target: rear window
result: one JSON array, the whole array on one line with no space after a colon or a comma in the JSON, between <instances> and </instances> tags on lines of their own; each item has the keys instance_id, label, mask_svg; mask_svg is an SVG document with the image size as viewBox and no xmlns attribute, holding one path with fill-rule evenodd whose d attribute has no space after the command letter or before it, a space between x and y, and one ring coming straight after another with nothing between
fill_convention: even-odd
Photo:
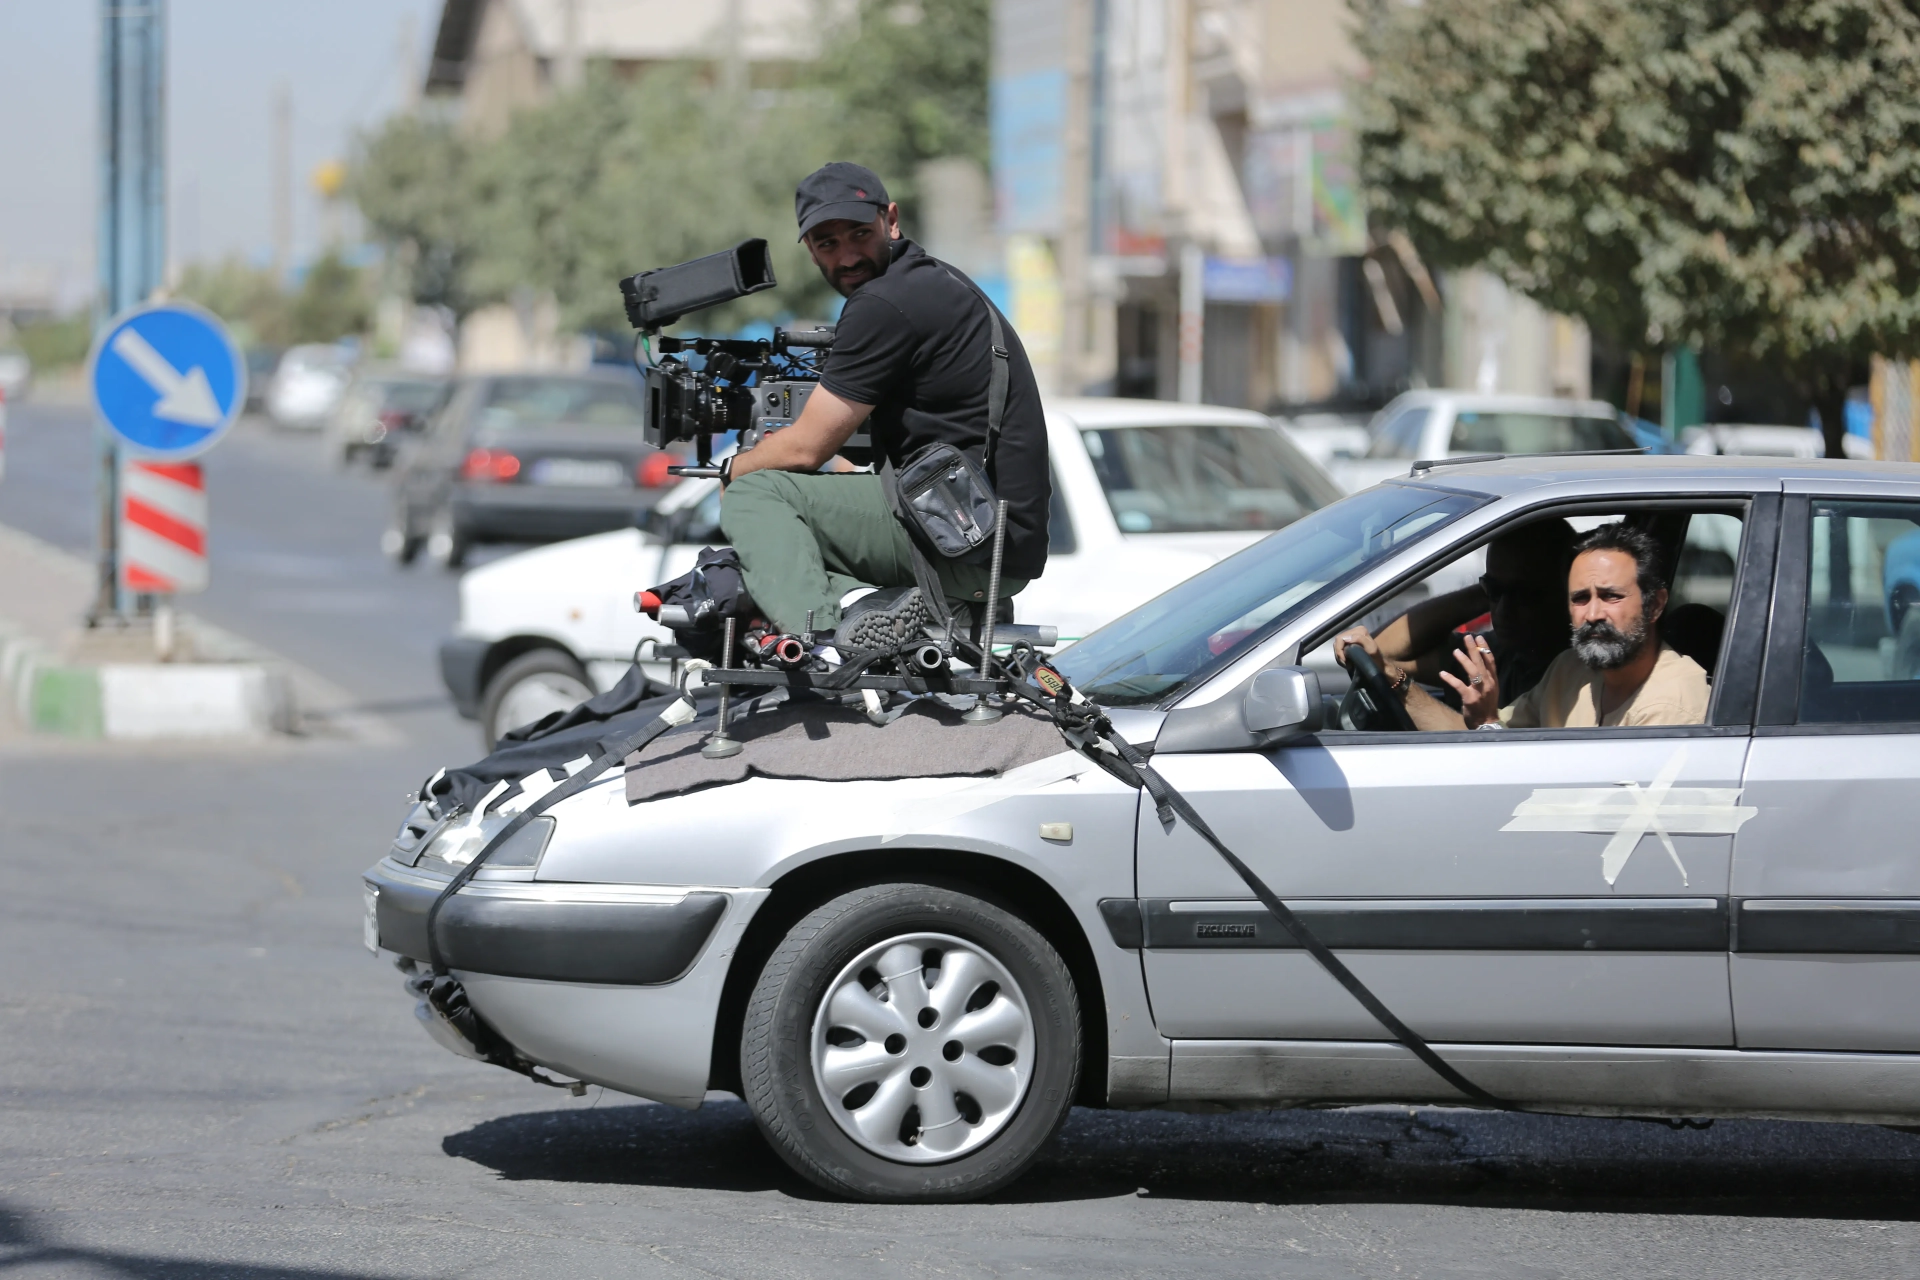
<instances>
[{"instance_id":1,"label":"rear window","mask_svg":"<svg viewBox=\"0 0 1920 1280\"><path fill-rule=\"evenodd\" d=\"M504 378L491 383L479 422L485 429L506 430L559 423L639 428L642 424L642 401L639 387L609 381L561 378Z\"/></svg>"},{"instance_id":2,"label":"rear window","mask_svg":"<svg viewBox=\"0 0 1920 1280\"><path fill-rule=\"evenodd\" d=\"M1616 419L1608 418L1535 413L1462 411L1453 424L1449 447L1452 452L1474 454L1484 453L1531 454L1637 448L1637 441Z\"/></svg>"},{"instance_id":3,"label":"rear window","mask_svg":"<svg viewBox=\"0 0 1920 1280\"><path fill-rule=\"evenodd\" d=\"M373 388L373 397L383 409L419 414L430 411L438 405L445 391L445 383L429 382L396 381L376 383Z\"/></svg>"},{"instance_id":4,"label":"rear window","mask_svg":"<svg viewBox=\"0 0 1920 1280\"><path fill-rule=\"evenodd\" d=\"M1415 407L1403 411L1381 426L1371 439L1366 454L1367 458L1417 459L1430 411L1424 407Z\"/></svg>"},{"instance_id":5,"label":"rear window","mask_svg":"<svg viewBox=\"0 0 1920 1280\"><path fill-rule=\"evenodd\" d=\"M1183 424L1082 430L1082 439L1120 531L1127 533L1262 531L1278 529L1340 497L1340 493L1275 427Z\"/></svg>"}]
</instances>

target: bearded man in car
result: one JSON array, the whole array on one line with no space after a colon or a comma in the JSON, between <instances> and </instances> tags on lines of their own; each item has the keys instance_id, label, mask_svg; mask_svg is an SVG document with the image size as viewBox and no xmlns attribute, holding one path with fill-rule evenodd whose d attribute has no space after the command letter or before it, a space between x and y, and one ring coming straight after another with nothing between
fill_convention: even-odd
<instances>
[{"instance_id":1,"label":"bearded man in car","mask_svg":"<svg viewBox=\"0 0 1920 1280\"><path fill-rule=\"evenodd\" d=\"M1552 662L1540 682L1502 711L1496 661L1483 643L1471 646L1463 659L1466 680L1448 679L1461 694L1463 722L1470 728L1620 727L1699 724L1706 719L1709 691L1705 669L1660 640L1658 624L1670 598L1661 550L1652 535L1620 522L1599 527L1577 539L1567 584L1572 646Z\"/></svg>"}]
</instances>

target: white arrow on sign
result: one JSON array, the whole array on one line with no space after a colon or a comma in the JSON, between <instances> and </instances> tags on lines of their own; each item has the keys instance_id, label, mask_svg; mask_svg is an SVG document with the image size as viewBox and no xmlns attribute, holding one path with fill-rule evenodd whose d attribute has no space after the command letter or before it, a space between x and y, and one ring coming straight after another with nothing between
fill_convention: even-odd
<instances>
[{"instance_id":1,"label":"white arrow on sign","mask_svg":"<svg viewBox=\"0 0 1920 1280\"><path fill-rule=\"evenodd\" d=\"M225 416L212 391L204 370L197 365L181 375L143 336L127 326L115 335L110 345L112 350L141 376L161 397L152 410L154 416L198 427L219 427Z\"/></svg>"}]
</instances>

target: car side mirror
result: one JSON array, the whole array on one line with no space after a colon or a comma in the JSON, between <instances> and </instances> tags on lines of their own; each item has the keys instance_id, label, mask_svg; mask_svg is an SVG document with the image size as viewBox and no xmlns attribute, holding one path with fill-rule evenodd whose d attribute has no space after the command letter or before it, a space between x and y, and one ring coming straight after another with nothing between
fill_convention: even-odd
<instances>
[{"instance_id":1,"label":"car side mirror","mask_svg":"<svg viewBox=\"0 0 1920 1280\"><path fill-rule=\"evenodd\" d=\"M1230 694L1196 706L1175 708L1166 715L1155 737L1154 752L1168 754L1262 750L1297 735L1319 731L1324 721L1322 692L1317 674L1306 667L1294 666L1260 670L1236 698Z\"/></svg>"},{"instance_id":2,"label":"car side mirror","mask_svg":"<svg viewBox=\"0 0 1920 1280\"><path fill-rule=\"evenodd\" d=\"M1256 674L1242 698L1241 719L1248 732L1268 742L1293 734L1314 732L1322 726L1322 695L1318 674L1304 667L1292 666L1264 670Z\"/></svg>"}]
</instances>

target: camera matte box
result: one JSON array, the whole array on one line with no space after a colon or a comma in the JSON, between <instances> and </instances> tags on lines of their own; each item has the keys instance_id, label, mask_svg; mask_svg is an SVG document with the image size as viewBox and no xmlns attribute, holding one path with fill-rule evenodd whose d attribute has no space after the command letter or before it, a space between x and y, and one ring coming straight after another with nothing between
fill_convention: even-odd
<instances>
[{"instance_id":1,"label":"camera matte box","mask_svg":"<svg viewBox=\"0 0 1920 1280\"><path fill-rule=\"evenodd\" d=\"M676 265L639 273L620 281L627 316L635 329L656 329L672 323L686 314L777 286L765 239L746 239L730 249Z\"/></svg>"}]
</instances>

